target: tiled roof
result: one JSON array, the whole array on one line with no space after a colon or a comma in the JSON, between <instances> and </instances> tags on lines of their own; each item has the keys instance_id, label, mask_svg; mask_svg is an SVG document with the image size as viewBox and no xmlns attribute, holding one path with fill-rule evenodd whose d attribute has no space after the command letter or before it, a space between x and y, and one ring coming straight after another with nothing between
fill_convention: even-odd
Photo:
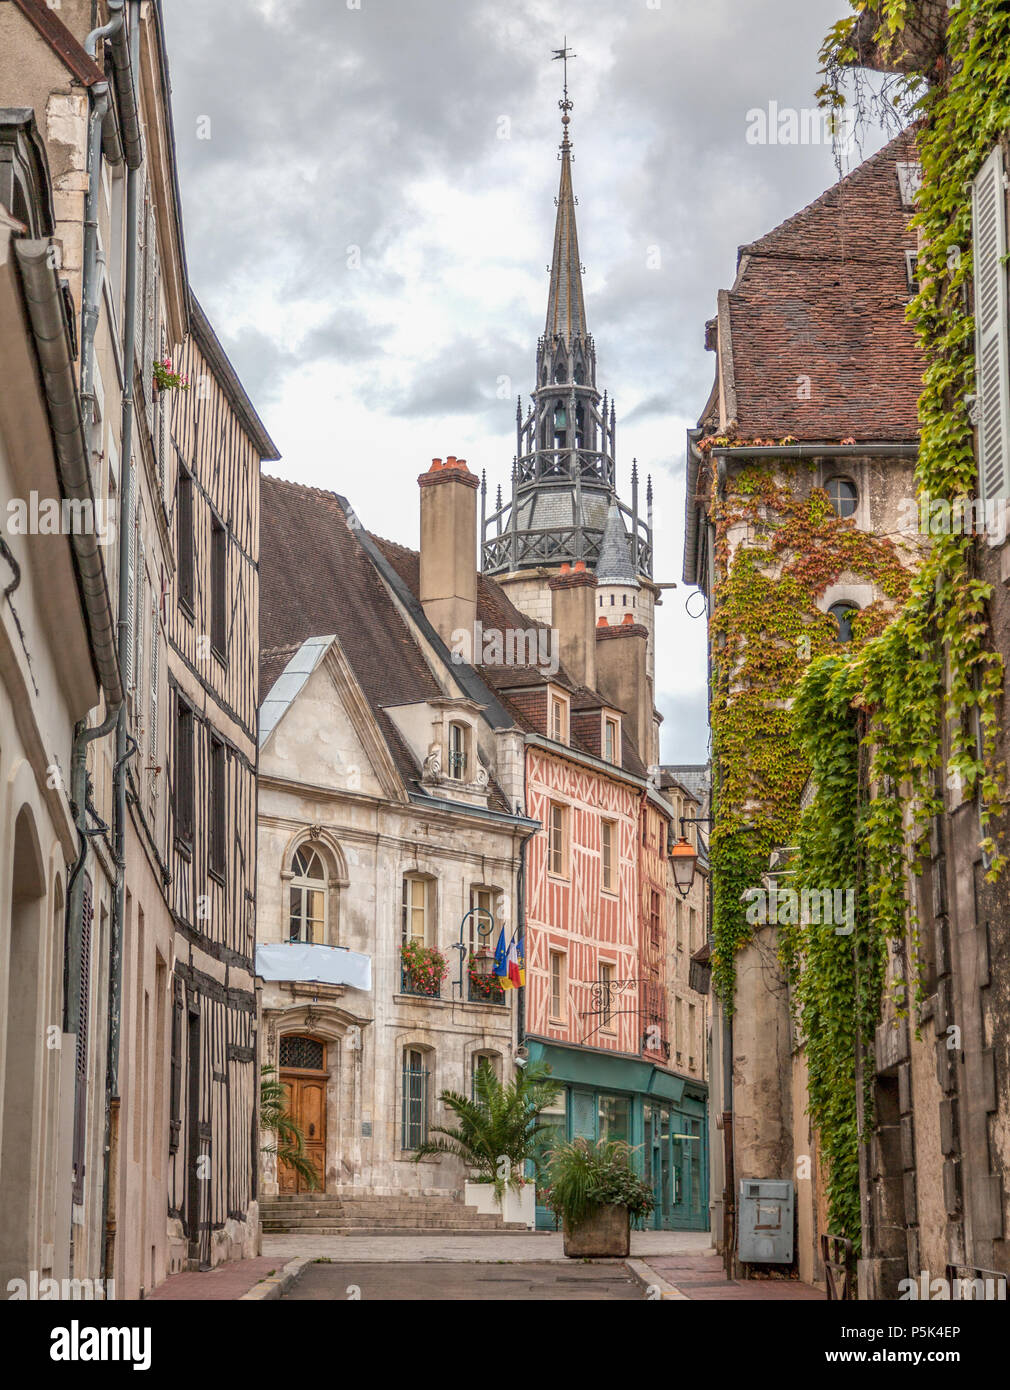
<instances>
[{"instance_id":1,"label":"tiled roof","mask_svg":"<svg viewBox=\"0 0 1010 1390\"><path fill-rule=\"evenodd\" d=\"M794 437L801 442L913 441L918 435L917 407L923 364L905 309L910 298L905 251L916 249L916 235L907 228L912 212L902 205L897 165L916 161L913 133L905 132L806 208L757 241L741 248L738 280L728 296L729 332L720 331L720 347L735 386L737 432L741 440Z\"/></svg>"},{"instance_id":2,"label":"tiled roof","mask_svg":"<svg viewBox=\"0 0 1010 1390\"><path fill-rule=\"evenodd\" d=\"M420 770L382 710L384 706L421 702L442 693L388 592L353 532L336 494L263 475L262 480L260 554L260 699L264 699L292 656L307 639L335 633L379 723L402 776L411 781Z\"/></svg>"}]
</instances>

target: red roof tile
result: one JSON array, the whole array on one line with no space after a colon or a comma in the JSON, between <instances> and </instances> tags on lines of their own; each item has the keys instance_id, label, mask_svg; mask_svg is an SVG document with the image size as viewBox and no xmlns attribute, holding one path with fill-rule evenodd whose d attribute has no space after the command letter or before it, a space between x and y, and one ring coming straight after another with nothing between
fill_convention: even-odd
<instances>
[{"instance_id":1,"label":"red roof tile","mask_svg":"<svg viewBox=\"0 0 1010 1390\"><path fill-rule=\"evenodd\" d=\"M904 316L909 297L905 251L916 249L916 235L907 228L912 213L902 205L896 164L916 161L913 133L905 132L810 205L759 240L741 249L738 280L728 297L739 439L794 437L801 442L910 441L918 436L917 406L923 367L913 329ZM804 381L809 379L809 399L804 399Z\"/></svg>"}]
</instances>

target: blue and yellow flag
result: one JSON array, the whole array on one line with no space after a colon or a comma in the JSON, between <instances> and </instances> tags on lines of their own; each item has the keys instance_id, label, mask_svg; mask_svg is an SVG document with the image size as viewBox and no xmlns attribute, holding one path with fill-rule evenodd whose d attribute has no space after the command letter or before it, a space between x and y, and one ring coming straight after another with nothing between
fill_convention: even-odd
<instances>
[{"instance_id":1,"label":"blue and yellow flag","mask_svg":"<svg viewBox=\"0 0 1010 1390\"><path fill-rule=\"evenodd\" d=\"M504 926L502 926L497 945L495 950L493 976L503 978L507 976L507 951Z\"/></svg>"}]
</instances>

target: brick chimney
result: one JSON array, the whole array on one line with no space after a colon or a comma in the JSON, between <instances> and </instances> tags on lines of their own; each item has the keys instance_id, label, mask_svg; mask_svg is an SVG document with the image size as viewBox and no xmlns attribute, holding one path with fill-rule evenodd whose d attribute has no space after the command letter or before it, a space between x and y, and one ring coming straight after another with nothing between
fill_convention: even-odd
<instances>
[{"instance_id":1,"label":"brick chimney","mask_svg":"<svg viewBox=\"0 0 1010 1390\"><path fill-rule=\"evenodd\" d=\"M448 646L453 647L453 633L463 630L471 641L476 619L477 573L476 567L478 478L468 471L465 460L449 455L445 460L433 459L430 469L418 478L420 490L420 600L428 619Z\"/></svg>"},{"instance_id":2,"label":"brick chimney","mask_svg":"<svg viewBox=\"0 0 1010 1390\"><path fill-rule=\"evenodd\" d=\"M622 623L611 626L601 617L595 629L597 678L596 689L609 703L626 712L632 722L628 730L633 738L639 756L647 766L652 762L653 728L652 695L647 666L648 631L644 626L635 623L632 615L627 613Z\"/></svg>"},{"instance_id":3,"label":"brick chimney","mask_svg":"<svg viewBox=\"0 0 1010 1390\"><path fill-rule=\"evenodd\" d=\"M597 676L597 652L595 630L596 576L587 569L583 561L577 561L573 567L564 563L559 574L551 578L549 583L552 599L552 626L558 633L560 660L570 676L577 684L595 688Z\"/></svg>"}]
</instances>

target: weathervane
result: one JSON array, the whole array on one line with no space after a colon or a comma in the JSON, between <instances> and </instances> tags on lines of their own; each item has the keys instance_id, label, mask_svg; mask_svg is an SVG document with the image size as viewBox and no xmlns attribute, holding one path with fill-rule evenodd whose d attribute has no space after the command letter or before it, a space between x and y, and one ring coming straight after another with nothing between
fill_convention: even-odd
<instances>
[{"instance_id":1,"label":"weathervane","mask_svg":"<svg viewBox=\"0 0 1010 1390\"><path fill-rule=\"evenodd\" d=\"M568 128L571 118L569 114L574 104L570 99L568 94L567 67L568 60L577 56L567 45L567 36L565 36L564 45L561 49L552 50L553 60L562 60L564 69L563 96L558 108L562 110L563 138L563 149L569 145Z\"/></svg>"}]
</instances>

